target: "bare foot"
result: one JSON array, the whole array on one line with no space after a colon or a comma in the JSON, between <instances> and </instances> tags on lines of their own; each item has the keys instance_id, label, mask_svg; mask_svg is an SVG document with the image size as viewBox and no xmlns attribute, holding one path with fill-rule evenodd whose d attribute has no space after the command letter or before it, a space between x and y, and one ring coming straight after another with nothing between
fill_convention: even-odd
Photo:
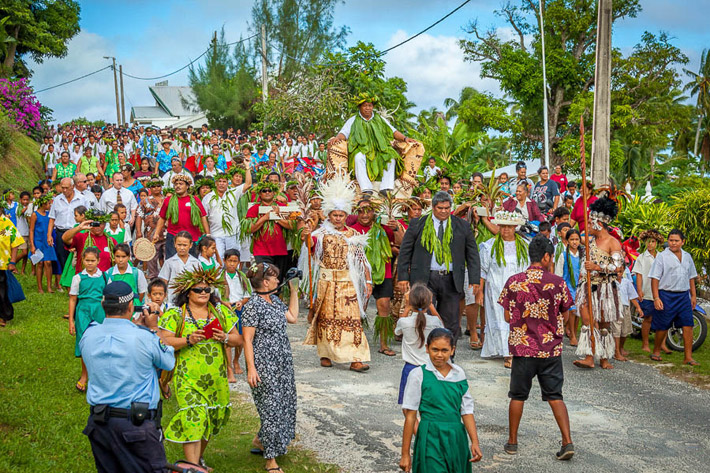
<instances>
[{"instance_id":1,"label":"bare foot","mask_svg":"<svg viewBox=\"0 0 710 473\"><path fill-rule=\"evenodd\" d=\"M613 369L613 365L606 359L601 359L600 362L600 367L603 369Z\"/></svg>"},{"instance_id":2,"label":"bare foot","mask_svg":"<svg viewBox=\"0 0 710 473\"><path fill-rule=\"evenodd\" d=\"M56 292L50 288L47 290L47 293L52 294Z\"/></svg>"},{"instance_id":3,"label":"bare foot","mask_svg":"<svg viewBox=\"0 0 710 473\"><path fill-rule=\"evenodd\" d=\"M591 369L595 367L593 360L589 361L585 359L586 360L576 360L572 363L577 367L587 369Z\"/></svg>"},{"instance_id":4,"label":"bare foot","mask_svg":"<svg viewBox=\"0 0 710 473\"><path fill-rule=\"evenodd\" d=\"M236 379L233 371L232 370L228 370L228 383L236 383L237 381L237 379Z\"/></svg>"},{"instance_id":5,"label":"bare foot","mask_svg":"<svg viewBox=\"0 0 710 473\"><path fill-rule=\"evenodd\" d=\"M239 375L244 373L242 369L238 363L234 365L234 374L238 374Z\"/></svg>"},{"instance_id":6,"label":"bare foot","mask_svg":"<svg viewBox=\"0 0 710 473\"><path fill-rule=\"evenodd\" d=\"M569 343L571 347L572 346L576 346L578 345L578 341L575 336L575 338L571 338Z\"/></svg>"},{"instance_id":7,"label":"bare foot","mask_svg":"<svg viewBox=\"0 0 710 473\"><path fill-rule=\"evenodd\" d=\"M642 346L641 350L647 352L647 353L651 353L651 350L649 346Z\"/></svg>"},{"instance_id":8,"label":"bare foot","mask_svg":"<svg viewBox=\"0 0 710 473\"><path fill-rule=\"evenodd\" d=\"M667 348L662 346L661 349L666 355L669 355L673 353L673 351Z\"/></svg>"},{"instance_id":9,"label":"bare foot","mask_svg":"<svg viewBox=\"0 0 710 473\"><path fill-rule=\"evenodd\" d=\"M623 350L622 348L621 353L623 356L627 356L631 353L630 352L624 349Z\"/></svg>"},{"instance_id":10,"label":"bare foot","mask_svg":"<svg viewBox=\"0 0 710 473\"><path fill-rule=\"evenodd\" d=\"M44 294L45 293L44 290L40 289L38 289L38 293L40 294Z\"/></svg>"},{"instance_id":11,"label":"bare foot","mask_svg":"<svg viewBox=\"0 0 710 473\"><path fill-rule=\"evenodd\" d=\"M614 357L615 360L624 362L629 360L626 358L623 354L615 354Z\"/></svg>"}]
</instances>

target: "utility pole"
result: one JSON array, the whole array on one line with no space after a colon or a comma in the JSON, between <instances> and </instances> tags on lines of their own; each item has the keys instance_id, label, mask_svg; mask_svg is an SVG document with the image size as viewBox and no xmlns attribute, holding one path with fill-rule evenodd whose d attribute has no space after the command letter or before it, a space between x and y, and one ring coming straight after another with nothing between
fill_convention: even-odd
<instances>
[{"instance_id":1,"label":"utility pole","mask_svg":"<svg viewBox=\"0 0 710 473\"><path fill-rule=\"evenodd\" d=\"M594 95L594 109L592 142L591 175L592 181L595 186L608 184L609 176L610 144L610 123L611 101L610 87L611 67L612 2L612 0L598 0L598 17L596 47L596 57Z\"/></svg>"},{"instance_id":2,"label":"utility pole","mask_svg":"<svg viewBox=\"0 0 710 473\"><path fill-rule=\"evenodd\" d=\"M543 8L543 4L544 0L539 1L540 32L542 51L543 84L543 96L544 128L544 157L543 166L551 166L550 158L549 143L550 143L549 136L548 109L547 91L546 68L545 46L544 33Z\"/></svg>"},{"instance_id":3,"label":"utility pole","mask_svg":"<svg viewBox=\"0 0 710 473\"><path fill-rule=\"evenodd\" d=\"M110 57L104 56L104 59L112 59L112 66L114 78L115 97L116 105L117 121L117 125L121 125L121 118L119 100L118 82L117 75L116 65L116 61L115 57Z\"/></svg>"},{"instance_id":4,"label":"utility pole","mask_svg":"<svg viewBox=\"0 0 710 473\"><path fill-rule=\"evenodd\" d=\"M122 69L122 65L119 65L120 85L120 92L121 114L121 125L125 125L126 123L125 108L124 95L123 74Z\"/></svg>"},{"instance_id":5,"label":"utility pole","mask_svg":"<svg viewBox=\"0 0 710 473\"><path fill-rule=\"evenodd\" d=\"M268 97L268 86L267 65L266 42L266 27L262 23L261 28L261 45L262 67L262 98L265 105ZM266 131L266 117L263 121L263 131Z\"/></svg>"}]
</instances>

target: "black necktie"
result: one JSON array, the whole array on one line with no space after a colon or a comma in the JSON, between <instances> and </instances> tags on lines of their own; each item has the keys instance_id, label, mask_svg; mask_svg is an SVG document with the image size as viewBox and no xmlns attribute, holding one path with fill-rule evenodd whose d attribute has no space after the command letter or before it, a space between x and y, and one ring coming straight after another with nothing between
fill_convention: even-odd
<instances>
[{"instance_id":1,"label":"black necktie","mask_svg":"<svg viewBox=\"0 0 710 473\"><path fill-rule=\"evenodd\" d=\"M444 222L440 222L437 234L438 239L443 243L444 235Z\"/></svg>"}]
</instances>

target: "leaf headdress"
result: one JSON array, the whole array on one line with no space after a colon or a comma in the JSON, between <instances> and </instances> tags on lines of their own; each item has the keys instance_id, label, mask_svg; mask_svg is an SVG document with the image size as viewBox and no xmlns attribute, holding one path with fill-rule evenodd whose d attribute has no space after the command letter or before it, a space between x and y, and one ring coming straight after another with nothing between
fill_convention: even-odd
<instances>
[{"instance_id":1,"label":"leaf headdress","mask_svg":"<svg viewBox=\"0 0 710 473\"><path fill-rule=\"evenodd\" d=\"M206 284L212 287L220 287L224 285L223 272L217 267L206 269L200 266L199 266L192 270L186 270L174 279L170 285L171 289L178 293L183 293L189 290L193 287L199 284Z\"/></svg>"}]
</instances>

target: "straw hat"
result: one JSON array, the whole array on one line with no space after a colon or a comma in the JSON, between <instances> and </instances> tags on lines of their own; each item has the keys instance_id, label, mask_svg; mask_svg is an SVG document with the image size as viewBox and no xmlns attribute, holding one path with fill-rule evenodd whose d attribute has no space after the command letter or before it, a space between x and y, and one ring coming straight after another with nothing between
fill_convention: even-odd
<instances>
[{"instance_id":1,"label":"straw hat","mask_svg":"<svg viewBox=\"0 0 710 473\"><path fill-rule=\"evenodd\" d=\"M525 224L525 220L522 215L516 212L510 212L501 210L494 213L494 219L490 222L497 225L507 225L516 226Z\"/></svg>"},{"instance_id":2,"label":"straw hat","mask_svg":"<svg viewBox=\"0 0 710 473\"><path fill-rule=\"evenodd\" d=\"M134 241L133 247L133 251L135 256L139 261L143 261L145 262L150 261L154 258L156 254L156 250L155 246L151 241L146 238L139 238Z\"/></svg>"}]
</instances>

